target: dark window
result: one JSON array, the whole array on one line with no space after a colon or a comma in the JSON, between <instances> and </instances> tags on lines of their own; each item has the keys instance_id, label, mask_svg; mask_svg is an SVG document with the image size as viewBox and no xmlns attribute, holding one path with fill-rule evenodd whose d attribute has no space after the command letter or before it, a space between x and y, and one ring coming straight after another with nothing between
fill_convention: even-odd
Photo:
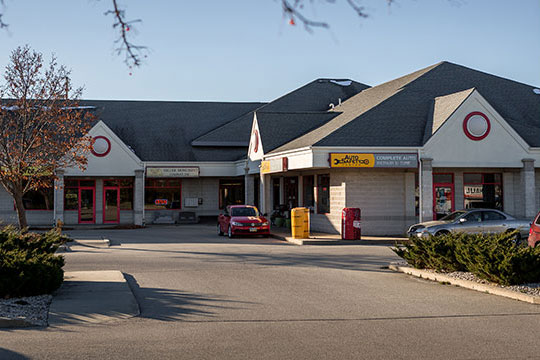
<instances>
[{"instance_id":1,"label":"dark window","mask_svg":"<svg viewBox=\"0 0 540 360\"><path fill-rule=\"evenodd\" d=\"M181 185L180 180L174 179L147 179L145 187L145 209L150 210L177 209L181 209ZM132 188L130 193L133 193Z\"/></svg>"},{"instance_id":2,"label":"dark window","mask_svg":"<svg viewBox=\"0 0 540 360\"><path fill-rule=\"evenodd\" d=\"M28 191L23 197L23 205L26 210L53 210L54 193L53 188L43 188L43 189Z\"/></svg>"},{"instance_id":3,"label":"dark window","mask_svg":"<svg viewBox=\"0 0 540 360\"><path fill-rule=\"evenodd\" d=\"M303 179L303 206L306 207L310 208L312 211L314 208L314 176L312 175L310 176L304 176Z\"/></svg>"},{"instance_id":4,"label":"dark window","mask_svg":"<svg viewBox=\"0 0 540 360\"><path fill-rule=\"evenodd\" d=\"M506 217L501 214L494 211L487 211L483 212L483 221L495 221L506 220Z\"/></svg>"},{"instance_id":5,"label":"dark window","mask_svg":"<svg viewBox=\"0 0 540 360\"><path fill-rule=\"evenodd\" d=\"M476 211L469 214L464 217L468 222L481 222L482 220L481 212L477 211Z\"/></svg>"},{"instance_id":6,"label":"dark window","mask_svg":"<svg viewBox=\"0 0 540 360\"><path fill-rule=\"evenodd\" d=\"M438 183L453 183L453 174L433 174L433 183L437 184Z\"/></svg>"},{"instance_id":7,"label":"dark window","mask_svg":"<svg viewBox=\"0 0 540 360\"><path fill-rule=\"evenodd\" d=\"M331 212L330 211L330 176L327 174L323 175L317 175L317 212L322 214Z\"/></svg>"},{"instance_id":8,"label":"dark window","mask_svg":"<svg viewBox=\"0 0 540 360\"><path fill-rule=\"evenodd\" d=\"M133 179L114 179L110 180L103 180L103 186L108 188L115 187L119 188L120 200L120 210L133 210Z\"/></svg>"},{"instance_id":9,"label":"dark window","mask_svg":"<svg viewBox=\"0 0 540 360\"><path fill-rule=\"evenodd\" d=\"M229 205L240 205L245 203L244 194L244 178L240 179L219 179L219 208L222 209Z\"/></svg>"},{"instance_id":10,"label":"dark window","mask_svg":"<svg viewBox=\"0 0 540 360\"><path fill-rule=\"evenodd\" d=\"M503 209L502 196L502 190L501 174L485 173L468 173L464 175L464 206L466 209L473 208L489 208L501 210Z\"/></svg>"},{"instance_id":11,"label":"dark window","mask_svg":"<svg viewBox=\"0 0 540 360\"><path fill-rule=\"evenodd\" d=\"M280 179L278 178L273 178L272 181L273 201L273 209L278 209L280 204Z\"/></svg>"},{"instance_id":12,"label":"dark window","mask_svg":"<svg viewBox=\"0 0 540 360\"><path fill-rule=\"evenodd\" d=\"M64 210L78 210L78 196L80 187L95 187L95 180L80 180L68 179L64 181Z\"/></svg>"},{"instance_id":13,"label":"dark window","mask_svg":"<svg viewBox=\"0 0 540 360\"><path fill-rule=\"evenodd\" d=\"M250 207L240 207L238 208L231 208L231 216L259 216L259 213L256 208Z\"/></svg>"}]
</instances>

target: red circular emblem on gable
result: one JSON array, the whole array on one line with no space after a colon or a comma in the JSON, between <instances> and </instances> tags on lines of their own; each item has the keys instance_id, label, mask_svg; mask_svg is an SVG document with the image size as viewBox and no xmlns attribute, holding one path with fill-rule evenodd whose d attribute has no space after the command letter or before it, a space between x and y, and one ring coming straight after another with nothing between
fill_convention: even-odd
<instances>
[{"instance_id":1,"label":"red circular emblem on gable","mask_svg":"<svg viewBox=\"0 0 540 360\"><path fill-rule=\"evenodd\" d=\"M93 138L93 143L91 149L92 154L98 157L103 157L107 155L110 151L111 149L111 144L108 138L107 138L103 136L97 136Z\"/></svg>"},{"instance_id":2,"label":"red circular emblem on gable","mask_svg":"<svg viewBox=\"0 0 540 360\"><path fill-rule=\"evenodd\" d=\"M465 118L463 122L463 130L465 134L468 138L472 140L477 141L481 140L488 136L491 126L489 119L486 115L480 112L470 112Z\"/></svg>"},{"instance_id":3,"label":"red circular emblem on gable","mask_svg":"<svg viewBox=\"0 0 540 360\"><path fill-rule=\"evenodd\" d=\"M259 144L259 140L258 131L256 130L254 130L254 141L255 143L254 148L254 152L256 153L258 152Z\"/></svg>"}]
</instances>

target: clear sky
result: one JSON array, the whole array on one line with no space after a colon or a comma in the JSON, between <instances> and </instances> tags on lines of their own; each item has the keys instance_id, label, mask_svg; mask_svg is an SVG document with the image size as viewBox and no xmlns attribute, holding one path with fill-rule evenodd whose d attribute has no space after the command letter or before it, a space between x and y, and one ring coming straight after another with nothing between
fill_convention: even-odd
<instances>
[{"instance_id":1,"label":"clear sky","mask_svg":"<svg viewBox=\"0 0 540 360\"><path fill-rule=\"evenodd\" d=\"M344 0L337 0L333 6L322 0L306 1L305 14L330 22L331 30L316 29L314 34L307 33L300 24L292 26L283 18L279 0L227 0L166 1L120 0L130 19L139 18L143 21L133 42L150 47L150 53L143 66L130 72L121 58L113 54L115 33L112 29L112 18L103 16L104 12L111 7L110 0L5 0L4 21L10 25L9 33L0 32L0 68L5 69L10 51L19 45L28 44L48 56L53 52L57 54L59 61L71 68L74 82L85 87L84 98L91 99L258 101L270 101L316 78L324 77L349 78L372 86L444 60L453 62L532 85L540 86L540 0L399 0L389 9L385 0L358 0L370 15L369 19L359 19L350 9Z\"/></svg>"}]
</instances>

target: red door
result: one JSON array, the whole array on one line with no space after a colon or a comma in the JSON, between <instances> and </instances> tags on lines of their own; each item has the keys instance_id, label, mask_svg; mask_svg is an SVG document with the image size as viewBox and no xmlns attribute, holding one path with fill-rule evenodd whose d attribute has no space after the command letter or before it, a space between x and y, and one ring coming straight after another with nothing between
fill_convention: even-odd
<instances>
[{"instance_id":1,"label":"red door","mask_svg":"<svg viewBox=\"0 0 540 360\"><path fill-rule=\"evenodd\" d=\"M78 194L78 219L80 224L89 223L95 223L95 187L79 187Z\"/></svg>"},{"instance_id":2,"label":"red door","mask_svg":"<svg viewBox=\"0 0 540 360\"><path fill-rule=\"evenodd\" d=\"M454 191L453 174L433 174L433 219L437 220L449 214L455 210Z\"/></svg>"},{"instance_id":3,"label":"red door","mask_svg":"<svg viewBox=\"0 0 540 360\"><path fill-rule=\"evenodd\" d=\"M119 223L120 217L120 191L119 187L104 187L103 192L103 223Z\"/></svg>"}]
</instances>

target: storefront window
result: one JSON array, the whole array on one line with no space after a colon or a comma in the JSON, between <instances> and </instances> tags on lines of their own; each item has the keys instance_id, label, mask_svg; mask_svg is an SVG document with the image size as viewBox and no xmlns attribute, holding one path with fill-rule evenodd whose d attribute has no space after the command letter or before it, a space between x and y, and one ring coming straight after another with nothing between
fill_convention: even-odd
<instances>
[{"instance_id":1,"label":"storefront window","mask_svg":"<svg viewBox=\"0 0 540 360\"><path fill-rule=\"evenodd\" d=\"M272 182L273 202L273 209L278 209L281 204L280 201L280 179L278 178L272 178Z\"/></svg>"},{"instance_id":2,"label":"storefront window","mask_svg":"<svg viewBox=\"0 0 540 360\"><path fill-rule=\"evenodd\" d=\"M133 210L133 179L114 179L112 180L104 180L103 185L105 187L112 188L116 187L119 188L120 204L120 210Z\"/></svg>"},{"instance_id":3,"label":"storefront window","mask_svg":"<svg viewBox=\"0 0 540 360\"><path fill-rule=\"evenodd\" d=\"M434 173L433 176L434 205L434 219L438 220L454 211L454 190L453 173Z\"/></svg>"},{"instance_id":4,"label":"storefront window","mask_svg":"<svg viewBox=\"0 0 540 360\"><path fill-rule=\"evenodd\" d=\"M331 212L330 211L330 175L327 174L323 175L317 175L317 213L323 214Z\"/></svg>"},{"instance_id":5,"label":"storefront window","mask_svg":"<svg viewBox=\"0 0 540 360\"><path fill-rule=\"evenodd\" d=\"M145 210L181 209L181 184L179 179L146 179L145 192Z\"/></svg>"},{"instance_id":6,"label":"storefront window","mask_svg":"<svg viewBox=\"0 0 540 360\"><path fill-rule=\"evenodd\" d=\"M23 196L23 205L26 210L53 210L53 206L54 192L52 187L29 191Z\"/></svg>"},{"instance_id":7,"label":"storefront window","mask_svg":"<svg viewBox=\"0 0 540 360\"><path fill-rule=\"evenodd\" d=\"M464 206L466 209L475 208L489 208L502 210L503 206L502 201L502 177L500 173L464 173Z\"/></svg>"},{"instance_id":8,"label":"storefront window","mask_svg":"<svg viewBox=\"0 0 540 360\"><path fill-rule=\"evenodd\" d=\"M314 176L312 175L310 176L304 176L303 179L303 206L311 209L312 211L314 208Z\"/></svg>"},{"instance_id":9,"label":"storefront window","mask_svg":"<svg viewBox=\"0 0 540 360\"><path fill-rule=\"evenodd\" d=\"M244 196L244 182L243 178L241 179L220 179L219 184L219 208L222 209L229 205L241 205L245 203Z\"/></svg>"},{"instance_id":10,"label":"storefront window","mask_svg":"<svg viewBox=\"0 0 540 360\"><path fill-rule=\"evenodd\" d=\"M95 180L78 180L68 179L70 180L65 180L64 185L64 210L78 210L79 206L78 202L79 188L82 187L95 188Z\"/></svg>"}]
</instances>

